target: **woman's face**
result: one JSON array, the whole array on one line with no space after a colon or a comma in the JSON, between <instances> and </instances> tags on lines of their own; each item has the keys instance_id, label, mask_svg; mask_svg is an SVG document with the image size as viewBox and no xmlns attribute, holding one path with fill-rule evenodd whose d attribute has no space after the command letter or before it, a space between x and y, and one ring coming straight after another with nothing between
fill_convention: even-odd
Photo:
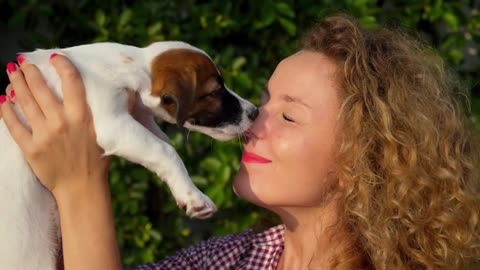
<instances>
[{"instance_id":1,"label":"woman's face","mask_svg":"<svg viewBox=\"0 0 480 270\"><path fill-rule=\"evenodd\" d=\"M280 62L270 79L262 97L262 102L259 114L249 131L248 140L244 147L241 166L234 181L234 190L237 195L253 203L267 208L282 207L299 207L320 206L324 201L326 196L336 187L334 159L336 148L337 119L340 107L340 102L334 80L336 66L334 62L321 53L305 51L301 51Z\"/></svg>"}]
</instances>

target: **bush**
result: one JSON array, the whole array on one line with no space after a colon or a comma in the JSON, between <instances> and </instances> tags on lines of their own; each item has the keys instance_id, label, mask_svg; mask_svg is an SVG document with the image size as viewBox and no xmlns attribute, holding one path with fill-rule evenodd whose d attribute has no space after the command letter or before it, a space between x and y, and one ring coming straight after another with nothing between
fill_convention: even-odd
<instances>
[{"instance_id":1,"label":"bush","mask_svg":"<svg viewBox=\"0 0 480 270\"><path fill-rule=\"evenodd\" d=\"M0 55L3 64L12 59L15 52L38 48L71 46L86 43L108 41L144 46L154 41L167 40L183 40L203 49L212 56L224 75L227 85L248 99L258 103L260 90L280 60L295 51L298 37L317 19L341 9L356 16L362 26L375 29L380 23L419 31L419 35L438 49L448 64L455 68L472 87L472 117L477 119L480 114L480 100L477 83L479 66L478 47L480 36L480 17L474 5L463 1L417 0L396 1L350 0L256 1L252 0L236 1L196 1L192 0L160 1L149 0L139 1L53 1L49 3L29 0L25 1L7 1L0 4L0 27L3 43L9 50ZM220 235L240 231L259 223L266 214L259 209L236 198L232 191L231 180L239 166L241 147L238 141L218 142L199 134L186 132L170 126L163 126L170 136L174 145L183 159L196 185L213 199L220 210L213 218L206 221L189 220L176 206L169 192L155 175L138 166L119 159L114 160L110 173L110 178L114 212L119 243L125 267L160 259L176 250L215 235ZM7 79L5 75L1 79L3 85L7 85Z\"/></svg>"}]
</instances>

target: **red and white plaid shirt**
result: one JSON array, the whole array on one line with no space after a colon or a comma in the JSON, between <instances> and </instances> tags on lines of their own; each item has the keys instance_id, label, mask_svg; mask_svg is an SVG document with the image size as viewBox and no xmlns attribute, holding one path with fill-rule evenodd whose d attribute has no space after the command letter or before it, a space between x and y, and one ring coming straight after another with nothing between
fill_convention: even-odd
<instances>
[{"instance_id":1,"label":"red and white plaid shirt","mask_svg":"<svg viewBox=\"0 0 480 270\"><path fill-rule=\"evenodd\" d=\"M160 262L138 266L135 270L161 270L165 269L172 270L229 270L275 270L284 248L284 225L279 225L259 233L254 233L251 229L241 233L213 238L182 250Z\"/></svg>"}]
</instances>

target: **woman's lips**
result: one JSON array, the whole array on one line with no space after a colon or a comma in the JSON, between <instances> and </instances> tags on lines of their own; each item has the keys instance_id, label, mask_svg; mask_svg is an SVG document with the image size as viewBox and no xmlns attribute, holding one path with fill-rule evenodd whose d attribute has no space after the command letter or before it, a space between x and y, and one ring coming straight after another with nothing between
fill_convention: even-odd
<instances>
[{"instance_id":1,"label":"woman's lips","mask_svg":"<svg viewBox=\"0 0 480 270\"><path fill-rule=\"evenodd\" d=\"M259 163L263 164L267 163L271 163L272 161L263 157L250 152L244 151L242 158L242 162L247 163Z\"/></svg>"}]
</instances>

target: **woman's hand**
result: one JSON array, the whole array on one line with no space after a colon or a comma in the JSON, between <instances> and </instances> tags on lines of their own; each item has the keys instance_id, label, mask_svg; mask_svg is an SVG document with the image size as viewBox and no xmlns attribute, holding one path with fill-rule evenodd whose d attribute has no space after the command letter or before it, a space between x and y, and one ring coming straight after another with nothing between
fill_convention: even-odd
<instances>
[{"instance_id":1,"label":"woman's hand","mask_svg":"<svg viewBox=\"0 0 480 270\"><path fill-rule=\"evenodd\" d=\"M8 100L1 105L0 111L9 130L24 154L25 158L38 178L54 195L57 201L61 225L64 269L73 270L121 269L120 257L117 245L107 180L107 174L110 158L102 156L103 150L97 145L92 116L86 101L85 89L80 76L74 66L64 56L58 55L50 59L61 79L64 102L59 101L47 86L39 70L33 65L23 62L20 67L10 62L7 67L11 84L7 88ZM18 102L22 109L32 129L24 126L12 109L11 102ZM132 93L129 98L129 110L133 109L136 96ZM0 100L5 99L5 95Z\"/></svg>"},{"instance_id":2,"label":"woman's hand","mask_svg":"<svg viewBox=\"0 0 480 270\"><path fill-rule=\"evenodd\" d=\"M25 61L19 66L13 63L7 64L7 71L11 84L9 88L14 88L14 98L20 105L31 128L30 130L20 122L10 103L11 99L1 105L1 110L5 123L14 139L22 150L25 158L43 185L55 194L69 188L75 188L79 185L89 185L89 179L97 179L97 175L106 175L111 159L102 156L103 151L97 144L93 124L93 120L86 101L85 89L80 76L76 69L67 58L61 55L53 55L50 61L55 68L61 80L64 99L63 103L56 97L46 83L38 69Z\"/></svg>"}]
</instances>

